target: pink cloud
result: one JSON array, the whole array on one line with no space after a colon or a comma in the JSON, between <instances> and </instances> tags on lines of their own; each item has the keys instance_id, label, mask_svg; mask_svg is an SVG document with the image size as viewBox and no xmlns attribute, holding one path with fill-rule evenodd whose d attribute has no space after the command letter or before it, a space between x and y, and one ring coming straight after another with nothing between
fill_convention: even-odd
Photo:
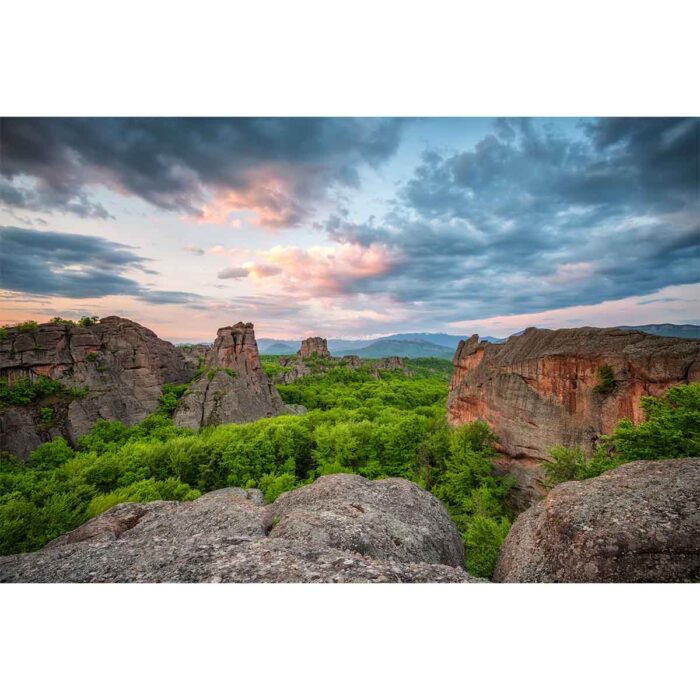
<instances>
[{"instance_id":1,"label":"pink cloud","mask_svg":"<svg viewBox=\"0 0 700 700\"><path fill-rule=\"evenodd\" d=\"M302 296L335 296L349 293L354 281L361 280L384 275L393 268L397 261L393 253L386 246L376 243L366 247L355 243L343 243L327 247L316 246L305 249L294 247L277 246L259 254L265 264L275 269L275 282L281 285L285 290ZM252 276L261 279L272 275L261 274L255 275L256 263L249 267Z\"/></svg>"}]
</instances>

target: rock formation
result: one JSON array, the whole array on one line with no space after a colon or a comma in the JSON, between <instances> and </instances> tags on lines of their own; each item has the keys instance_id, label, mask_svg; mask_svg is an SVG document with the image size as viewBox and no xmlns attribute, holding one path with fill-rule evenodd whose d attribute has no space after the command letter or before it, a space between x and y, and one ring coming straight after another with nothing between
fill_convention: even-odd
<instances>
[{"instance_id":1,"label":"rock formation","mask_svg":"<svg viewBox=\"0 0 700 700\"><path fill-rule=\"evenodd\" d=\"M330 353L327 346L327 341L325 338L317 337L310 337L303 340L297 355L302 359L313 357L320 359L327 359L331 357Z\"/></svg>"},{"instance_id":2,"label":"rock formation","mask_svg":"<svg viewBox=\"0 0 700 700\"><path fill-rule=\"evenodd\" d=\"M402 371L404 375L409 376L413 373L407 368L404 358L396 356L389 356L378 359L370 371L373 377L376 379L380 379L379 370L394 371Z\"/></svg>"},{"instance_id":3,"label":"rock formation","mask_svg":"<svg viewBox=\"0 0 700 700\"><path fill-rule=\"evenodd\" d=\"M541 501L519 516L506 538L496 567L494 580L505 582L665 582L700 581L700 459L632 462L592 479L565 483L556 487Z\"/></svg>"},{"instance_id":4,"label":"rock formation","mask_svg":"<svg viewBox=\"0 0 700 700\"><path fill-rule=\"evenodd\" d=\"M345 355L340 358L340 362L344 365L351 369L358 369L362 367L362 362L361 358L357 355Z\"/></svg>"},{"instance_id":5,"label":"rock formation","mask_svg":"<svg viewBox=\"0 0 700 700\"><path fill-rule=\"evenodd\" d=\"M480 343L477 335L460 342L453 360L454 368L448 401L448 419L454 426L482 418L492 427L498 439L499 450L504 454L503 469L516 477L521 499L526 505L542 492L537 462L547 458L549 448L555 445L580 446L588 453L592 453L599 435L611 432L622 417L637 423L644 417L639 400L644 395L659 396L672 385L700 380L700 341L653 336L634 330L587 328L552 330L529 328L522 335L509 338L505 344ZM600 391L600 371L607 367L612 371L614 382L610 391Z\"/></svg>"},{"instance_id":6,"label":"rock formation","mask_svg":"<svg viewBox=\"0 0 700 700\"><path fill-rule=\"evenodd\" d=\"M590 454L599 435L611 432L622 417L637 423L644 417L639 400L644 395L660 396L668 388L676 384L700 380L700 341L653 336L633 330L586 328L551 330L529 328L520 336L512 337L504 344L480 343L476 335L459 344L453 362L454 369L448 402L448 417L453 426L480 418L489 423L496 434L502 451L512 457L544 459L552 445L581 446ZM616 388L608 393L595 391L600 382L599 370L607 366L613 371Z\"/></svg>"},{"instance_id":7,"label":"rock formation","mask_svg":"<svg viewBox=\"0 0 700 700\"><path fill-rule=\"evenodd\" d=\"M120 504L35 553L0 557L0 581L51 582L460 582L477 581L463 569L463 552L460 538L445 509L435 497L410 482L398 478L371 482L357 475L339 474L320 478L315 483L279 497L271 506L265 506L259 490L225 489L209 493L190 503L162 502Z\"/></svg>"},{"instance_id":8,"label":"rock formation","mask_svg":"<svg viewBox=\"0 0 700 700\"><path fill-rule=\"evenodd\" d=\"M212 345L203 343L177 346L177 348L183 355L188 366L193 372L205 361L207 353L211 350Z\"/></svg>"},{"instance_id":9,"label":"rock formation","mask_svg":"<svg viewBox=\"0 0 700 700\"><path fill-rule=\"evenodd\" d=\"M252 323L238 323L233 326L225 327L218 330L214 346L206 353L203 374L190 386L172 417L176 425L193 429L227 423L240 423L281 414L285 412L284 404L276 389L261 367Z\"/></svg>"},{"instance_id":10,"label":"rock formation","mask_svg":"<svg viewBox=\"0 0 700 700\"><path fill-rule=\"evenodd\" d=\"M10 384L22 376L33 380L42 375L59 381L68 389L87 391L87 395L76 399L67 394L52 401L51 406L54 417L48 425L41 421L38 406L0 406L0 450L8 450L23 459L44 441L60 435L73 442L99 419L120 420L129 425L139 422L158 408L162 385L167 382L180 383L190 380L193 372L177 349L171 344L158 338L152 331L132 321L111 315L92 326L84 327L63 323L48 323L29 330L7 329L0 344L0 377L6 378Z\"/></svg>"}]
</instances>

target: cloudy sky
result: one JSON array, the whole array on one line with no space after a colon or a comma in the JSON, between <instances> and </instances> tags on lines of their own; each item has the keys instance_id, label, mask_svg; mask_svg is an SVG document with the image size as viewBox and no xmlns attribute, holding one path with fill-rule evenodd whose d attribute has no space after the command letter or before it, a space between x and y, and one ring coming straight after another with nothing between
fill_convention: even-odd
<instances>
[{"instance_id":1,"label":"cloudy sky","mask_svg":"<svg viewBox=\"0 0 700 700\"><path fill-rule=\"evenodd\" d=\"M210 340L218 327L242 320L255 322L257 335L291 339L315 333L329 337L368 337L407 330L505 335L531 325L550 327L653 323L697 323L700 316L699 120L695 119L370 119L3 119L0 125L0 323L109 313L130 317L174 341Z\"/></svg>"}]
</instances>

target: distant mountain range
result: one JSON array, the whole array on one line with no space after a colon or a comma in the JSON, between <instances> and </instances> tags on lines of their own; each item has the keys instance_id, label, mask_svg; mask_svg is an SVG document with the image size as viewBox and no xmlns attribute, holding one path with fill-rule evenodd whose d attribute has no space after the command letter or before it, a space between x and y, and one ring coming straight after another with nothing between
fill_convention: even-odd
<instances>
[{"instance_id":1,"label":"distant mountain range","mask_svg":"<svg viewBox=\"0 0 700 700\"><path fill-rule=\"evenodd\" d=\"M328 346L332 355L354 354L364 358L376 358L394 355L404 357L434 357L451 359L460 341L470 335L453 335L441 333L399 333L369 340L328 339ZM639 330L653 335L684 338L700 338L700 326L689 324L649 324L637 326L619 326L623 328ZM293 354L298 350L301 340L286 340L262 338L257 341L261 354ZM490 336L480 336L480 339L495 343L504 343L507 338L498 338ZM521 331L512 335L521 335Z\"/></svg>"},{"instance_id":2,"label":"distant mountain range","mask_svg":"<svg viewBox=\"0 0 700 700\"><path fill-rule=\"evenodd\" d=\"M620 326L620 328L639 330L653 335L671 337L694 339L700 338L700 326L691 324L647 324L649 325L631 326Z\"/></svg>"}]
</instances>

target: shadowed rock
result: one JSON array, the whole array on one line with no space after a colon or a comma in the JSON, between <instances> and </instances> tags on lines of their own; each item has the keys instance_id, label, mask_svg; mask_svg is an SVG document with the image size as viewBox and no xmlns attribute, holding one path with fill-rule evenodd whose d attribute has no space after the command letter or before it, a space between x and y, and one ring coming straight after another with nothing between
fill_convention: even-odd
<instances>
[{"instance_id":1,"label":"shadowed rock","mask_svg":"<svg viewBox=\"0 0 700 700\"><path fill-rule=\"evenodd\" d=\"M340 474L320 478L316 483L280 497L272 506L265 506L258 490L226 489L212 492L190 503L156 502L145 504L120 504L35 553L0 557L0 581L71 582L220 582L477 582L463 568L461 541L443 506L432 495L401 479L371 482L359 476Z\"/></svg>"},{"instance_id":2,"label":"shadowed rock","mask_svg":"<svg viewBox=\"0 0 700 700\"><path fill-rule=\"evenodd\" d=\"M193 372L180 351L170 343L160 339L150 330L132 321L110 315L91 327L84 327L61 323L40 324L36 329L21 331L15 328L7 329L4 340L0 344L0 375L11 383L22 376L33 380L42 375L58 381L68 389L87 390L87 395L80 398L66 397L51 403L55 416L49 425L42 423L38 406L11 406L0 409L0 450L7 450L24 459L43 442L56 436L62 436L72 442L88 431L97 419L119 420L129 425L137 424L158 408L162 385L166 383L180 383L190 380Z\"/></svg>"},{"instance_id":3,"label":"shadowed rock","mask_svg":"<svg viewBox=\"0 0 700 700\"><path fill-rule=\"evenodd\" d=\"M593 479L565 483L556 487L541 501L519 516L505 540L495 571L494 580L505 582L667 582L700 581L700 459L631 462Z\"/></svg>"}]
</instances>

